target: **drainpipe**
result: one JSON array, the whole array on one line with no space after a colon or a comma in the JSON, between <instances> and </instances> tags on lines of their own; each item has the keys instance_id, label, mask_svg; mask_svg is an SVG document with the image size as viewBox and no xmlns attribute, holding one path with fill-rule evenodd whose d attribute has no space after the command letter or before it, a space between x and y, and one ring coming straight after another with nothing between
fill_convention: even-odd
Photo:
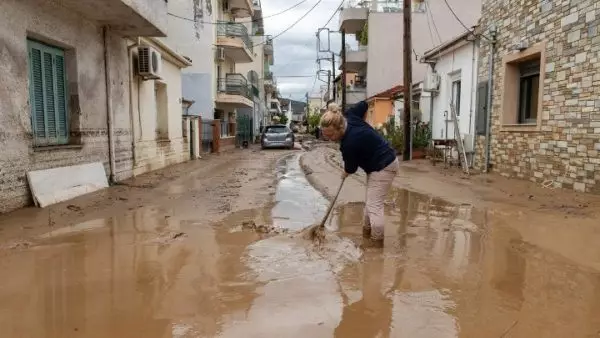
<instances>
[{"instance_id":1,"label":"drainpipe","mask_svg":"<svg viewBox=\"0 0 600 338\"><path fill-rule=\"evenodd\" d=\"M496 27L492 25L490 28L491 37L490 46L490 51L488 63L488 91L487 95L486 134L486 140L485 149L486 153L485 162L484 172L488 173L490 164L491 140L490 141L491 133L491 121L492 105L493 83L493 77L495 57L496 47Z\"/></svg>"},{"instance_id":2,"label":"drainpipe","mask_svg":"<svg viewBox=\"0 0 600 338\"><path fill-rule=\"evenodd\" d=\"M433 138L433 129L434 109L434 99L435 91L431 91L430 94L430 109L429 118L430 116L429 122L429 126L430 132ZM435 69L436 63L431 63L430 66L433 74L435 71Z\"/></svg>"},{"instance_id":3,"label":"drainpipe","mask_svg":"<svg viewBox=\"0 0 600 338\"><path fill-rule=\"evenodd\" d=\"M474 164L474 154L476 133L475 132L475 125L473 124L474 106L473 100L474 96L474 92L477 87L477 77L476 73L477 73L475 53L476 51L476 43L475 39L472 43L472 74L471 81L470 100L470 104L469 127L469 131L471 134L471 147L473 154L471 157L471 168ZM475 115L475 121L477 119Z\"/></svg>"},{"instance_id":4,"label":"drainpipe","mask_svg":"<svg viewBox=\"0 0 600 338\"><path fill-rule=\"evenodd\" d=\"M112 101L110 94L111 85L110 66L109 39L109 33L110 29L108 25L103 26L104 48L105 85L106 95L106 103L107 117L108 137L109 163L109 168L110 172L109 177L109 183L115 183L115 155L114 132L113 112Z\"/></svg>"},{"instance_id":5,"label":"drainpipe","mask_svg":"<svg viewBox=\"0 0 600 338\"><path fill-rule=\"evenodd\" d=\"M128 59L129 81L129 104L131 136L132 161L133 163L132 167L137 166L136 147L135 130L134 125L133 100L133 81L134 75L132 69L132 65L133 59L132 54L132 50L137 47L141 45L141 39L138 37L136 42L132 45L128 46L127 51ZM138 88L138 99L139 97L139 86Z\"/></svg>"}]
</instances>

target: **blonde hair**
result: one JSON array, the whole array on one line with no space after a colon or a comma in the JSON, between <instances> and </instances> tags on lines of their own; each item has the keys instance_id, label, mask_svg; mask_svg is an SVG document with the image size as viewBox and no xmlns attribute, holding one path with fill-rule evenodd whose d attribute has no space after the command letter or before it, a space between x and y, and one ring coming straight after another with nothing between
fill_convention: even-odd
<instances>
[{"instance_id":1,"label":"blonde hair","mask_svg":"<svg viewBox=\"0 0 600 338\"><path fill-rule=\"evenodd\" d=\"M340 106L337 103L333 102L328 105L327 110L323 115L320 120L320 124L321 128L327 128L331 127L337 130L344 130L346 123L345 119L342 114Z\"/></svg>"}]
</instances>

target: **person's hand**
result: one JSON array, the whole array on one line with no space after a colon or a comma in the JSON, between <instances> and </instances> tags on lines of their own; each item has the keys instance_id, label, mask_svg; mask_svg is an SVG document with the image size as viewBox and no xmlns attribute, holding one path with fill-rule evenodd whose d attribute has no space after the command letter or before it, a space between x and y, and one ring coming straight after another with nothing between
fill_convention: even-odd
<instances>
[{"instance_id":1,"label":"person's hand","mask_svg":"<svg viewBox=\"0 0 600 338\"><path fill-rule=\"evenodd\" d=\"M345 179L350 175L348 173L344 171L342 174L342 177L340 178Z\"/></svg>"}]
</instances>

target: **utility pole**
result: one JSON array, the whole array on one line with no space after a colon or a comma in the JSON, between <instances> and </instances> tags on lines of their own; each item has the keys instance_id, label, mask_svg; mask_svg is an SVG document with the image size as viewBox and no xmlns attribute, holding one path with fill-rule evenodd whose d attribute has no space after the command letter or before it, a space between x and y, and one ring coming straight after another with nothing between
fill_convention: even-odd
<instances>
[{"instance_id":1,"label":"utility pole","mask_svg":"<svg viewBox=\"0 0 600 338\"><path fill-rule=\"evenodd\" d=\"M412 9L411 7L412 1L405 0L403 3L403 15L404 27L403 42L404 51L403 56L404 88L404 143L403 160L407 161L411 159L411 140L412 142L411 133L411 108L412 100L411 96L412 80L412 34L411 29L412 19L411 14Z\"/></svg>"},{"instance_id":2,"label":"utility pole","mask_svg":"<svg viewBox=\"0 0 600 338\"><path fill-rule=\"evenodd\" d=\"M336 80L335 71L335 54L333 51L331 54L332 72L334 81L333 86L333 98L334 102L336 101L337 97L337 89L335 85L335 78Z\"/></svg>"},{"instance_id":3,"label":"utility pole","mask_svg":"<svg viewBox=\"0 0 600 338\"><path fill-rule=\"evenodd\" d=\"M341 41L342 46L341 53L341 65L342 63L341 72L341 80L340 78L341 83L342 93L341 92L342 98L342 112L345 113L346 109L346 51L345 34L345 30L342 30L341 33L342 34Z\"/></svg>"},{"instance_id":4,"label":"utility pole","mask_svg":"<svg viewBox=\"0 0 600 338\"><path fill-rule=\"evenodd\" d=\"M329 100L330 99L332 98L329 96L331 93L331 83L332 85L331 76L331 71L328 71L327 86L327 90Z\"/></svg>"}]
</instances>

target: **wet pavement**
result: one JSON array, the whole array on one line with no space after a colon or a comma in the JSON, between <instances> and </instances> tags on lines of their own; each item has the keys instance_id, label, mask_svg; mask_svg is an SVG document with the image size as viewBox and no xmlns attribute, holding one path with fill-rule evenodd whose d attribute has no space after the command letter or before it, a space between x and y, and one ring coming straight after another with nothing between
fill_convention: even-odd
<instances>
[{"instance_id":1,"label":"wet pavement","mask_svg":"<svg viewBox=\"0 0 600 338\"><path fill-rule=\"evenodd\" d=\"M2 337L333 337L340 338L389 337L425 338L464 337L600 337L600 275L594 250L584 260L560 253L600 236L595 228L568 237L569 244L552 245L553 234L531 228L518 232L509 220L525 223L535 220L532 215L514 219L494 210L483 209L395 188L388 201L385 249L360 250L362 209L360 186L356 184L342 190L345 197L328 226L329 233L324 246L316 246L295 233L319 220L329 201L308 182L299 164L299 154L286 155L276 163L277 186L271 204L236 211L217 221L208 221L201 211L183 203L150 205L42 233L0 250L0 325ZM290 230L286 233L261 233L241 226L246 222ZM165 194L177 194L185 190L175 183ZM252 199L250 194L231 198Z\"/></svg>"}]
</instances>

